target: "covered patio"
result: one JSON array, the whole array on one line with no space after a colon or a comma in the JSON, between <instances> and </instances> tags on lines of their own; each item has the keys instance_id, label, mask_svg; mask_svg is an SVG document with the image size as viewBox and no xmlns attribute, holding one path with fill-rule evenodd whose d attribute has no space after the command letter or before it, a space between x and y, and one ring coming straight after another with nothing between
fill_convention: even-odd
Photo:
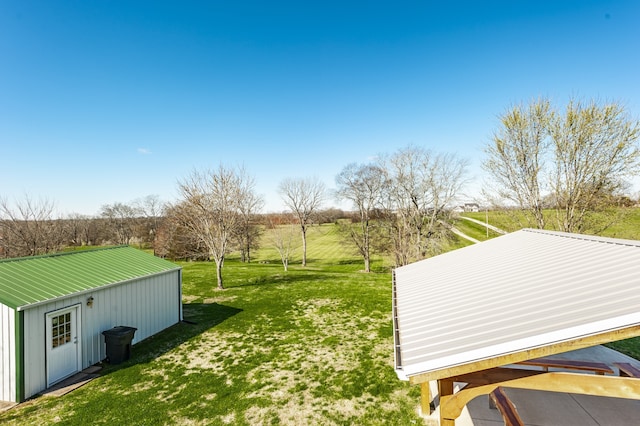
<instances>
[{"instance_id":1,"label":"covered patio","mask_svg":"<svg viewBox=\"0 0 640 426\"><path fill-rule=\"evenodd\" d=\"M640 400L640 380L632 376L640 363L630 359L615 365L591 359L595 349L579 352L574 351L640 335L640 242L537 230L526 229L399 268L394 271L393 298L396 372L400 378L421 386L421 410L426 417L436 410L441 425L454 425L469 402L478 396L492 394L507 424L526 424L528 419L514 407L515 419L510 419L508 413L512 395L534 391L555 392ZM575 364L557 361L572 358ZM620 371L631 369L630 377ZM539 406L548 411L551 407Z\"/></svg>"}]
</instances>

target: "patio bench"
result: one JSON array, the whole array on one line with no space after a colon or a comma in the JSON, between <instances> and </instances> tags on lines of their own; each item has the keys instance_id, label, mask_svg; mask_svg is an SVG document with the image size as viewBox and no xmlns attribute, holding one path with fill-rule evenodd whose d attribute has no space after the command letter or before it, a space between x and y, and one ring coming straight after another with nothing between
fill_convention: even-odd
<instances>
[{"instance_id":1,"label":"patio bench","mask_svg":"<svg viewBox=\"0 0 640 426\"><path fill-rule=\"evenodd\" d=\"M619 369L620 375L621 376L640 378L640 368L636 367L632 364L630 363L614 363L615 366Z\"/></svg>"},{"instance_id":2,"label":"patio bench","mask_svg":"<svg viewBox=\"0 0 640 426\"><path fill-rule=\"evenodd\" d=\"M549 368L557 368L575 370L590 371L603 376L605 373L614 374L614 371L605 363L586 361L578 360L554 359L544 357L518 362L518 364L523 365L543 367L544 371L549 371Z\"/></svg>"},{"instance_id":3,"label":"patio bench","mask_svg":"<svg viewBox=\"0 0 640 426\"><path fill-rule=\"evenodd\" d=\"M501 414L505 425L508 426L525 426L517 411L515 406L507 396L502 387L498 387L490 393L490 399Z\"/></svg>"}]
</instances>

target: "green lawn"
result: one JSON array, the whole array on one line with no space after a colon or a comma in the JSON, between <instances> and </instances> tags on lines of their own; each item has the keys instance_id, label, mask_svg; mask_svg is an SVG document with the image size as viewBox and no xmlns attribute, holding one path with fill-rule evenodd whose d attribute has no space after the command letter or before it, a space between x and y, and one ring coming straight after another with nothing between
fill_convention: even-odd
<instances>
[{"instance_id":1,"label":"green lawn","mask_svg":"<svg viewBox=\"0 0 640 426\"><path fill-rule=\"evenodd\" d=\"M364 274L361 260L347 244L342 243L334 225L324 225L309 230L309 267L300 267L300 251L296 252L289 271L285 273L276 252L266 244L255 253L252 264L244 264L233 258L226 259L223 273L227 290L215 291L215 264L204 262L183 262L184 318L188 320L133 346L131 360L117 366L105 365L101 377L65 396L36 398L0 415L1 424L116 424L253 425L257 424L390 425L422 424L418 416L419 388L398 380L393 369L393 348L391 306L391 276L388 263L377 257L373 264L376 273ZM629 354L640 355L637 338L617 344ZM466 227L465 232L481 233L476 227Z\"/></svg>"},{"instance_id":2,"label":"green lawn","mask_svg":"<svg viewBox=\"0 0 640 426\"><path fill-rule=\"evenodd\" d=\"M118 366L105 366L101 377L63 397L37 398L0 415L2 424L181 424L249 425L262 424L386 424L404 425L421 422L416 412L419 401L419 388L398 380L393 369L393 346L390 297L390 272L365 274L357 256L344 257L348 249L340 243L332 225L312 229L309 238L309 267L303 268L294 262L287 274L266 247L257 253L255 262L247 266L232 258L225 261L224 272L226 291L214 291L215 270L212 263L184 262L184 319L196 324L181 323L133 347L131 360Z\"/></svg>"},{"instance_id":3,"label":"green lawn","mask_svg":"<svg viewBox=\"0 0 640 426\"><path fill-rule=\"evenodd\" d=\"M454 226L459 230L469 236L477 240L482 241L499 236L500 234L490 229L489 229L487 233L487 227L464 219L460 219L455 221ZM484 219L481 220L484 222Z\"/></svg>"}]
</instances>

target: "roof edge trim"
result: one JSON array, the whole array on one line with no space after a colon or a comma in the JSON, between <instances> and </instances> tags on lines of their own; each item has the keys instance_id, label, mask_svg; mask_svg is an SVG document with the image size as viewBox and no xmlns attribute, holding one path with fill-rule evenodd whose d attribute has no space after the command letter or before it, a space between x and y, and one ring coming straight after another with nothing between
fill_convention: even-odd
<instances>
[{"instance_id":1,"label":"roof edge trim","mask_svg":"<svg viewBox=\"0 0 640 426\"><path fill-rule=\"evenodd\" d=\"M501 366L529 359L561 353L636 336L640 333L640 313L633 313L616 318L556 331L540 336L531 337L496 345L490 349L492 353L500 353L498 357L486 357L487 348L470 351L439 359L434 362L423 362L395 369L399 378L406 377L413 383L418 383L439 378L455 376L466 372L467 367L480 363L494 362L485 368ZM462 370L453 374L448 374L458 370ZM600 329L593 333L593 328Z\"/></svg>"},{"instance_id":2,"label":"roof edge trim","mask_svg":"<svg viewBox=\"0 0 640 426\"><path fill-rule=\"evenodd\" d=\"M640 247L640 241L636 240L623 239L617 238L605 237L594 235L571 233L559 231L545 230L530 228L524 228L520 231L542 234L551 235L559 237L577 240L611 244L626 246Z\"/></svg>"},{"instance_id":3,"label":"roof edge trim","mask_svg":"<svg viewBox=\"0 0 640 426\"><path fill-rule=\"evenodd\" d=\"M53 253L34 256L25 256L12 258L0 259L0 263L6 263L37 259L57 257L86 253L90 253L94 252L111 250L128 247L131 247L128 245L116 245L118 246L101 247L83 250L79 250L60 252Z\"/></svg>"}]
</instances>

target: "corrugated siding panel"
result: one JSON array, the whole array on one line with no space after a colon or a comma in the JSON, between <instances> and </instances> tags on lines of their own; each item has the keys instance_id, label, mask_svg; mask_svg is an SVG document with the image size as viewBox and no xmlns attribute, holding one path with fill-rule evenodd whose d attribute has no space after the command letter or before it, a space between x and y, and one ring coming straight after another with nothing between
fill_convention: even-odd
<instances>
[{"instance_id":1,"label":"corrugated siding panel","mask_svg":"<svg viewBox=\"0 0 640 426\"><path fill-rule=\"evenodd\" d=\"M408 371L425 368L435 369L551 343L554 338L558 341L606 331L607 327L616 328L640 323L640 242L529 230L523 230L396 269L396 299L398 330L402 368Z\"/></svg>"},{"instance_id":2,"label":"corrugated siding panel","mask_svg":"<svg viewBox=\"0 0 640 426\"><path fill-rule=\"evenodd\" d=\"M104 359L106 355L106 348L102 332L119 325L137 327L133 342L134 344L178 322L180 313L180 270L173 270L162 274L146 277L105 288L99 288L87 294L56 300L51 303L32 307L25 310L25 391L26 397L32 396L46 388L45 353L45 313L60 309L80 303L82 323L82 367L85 368ZM88 307L86 303L89 296L95 298L92 307Z\"/></svg>"},{"instance_id":3,"label":"corrugated siding panel","mask_svg":"<svg viewBox=\"0 0 640 426\"><path fill-rule=\"evenodd\" d=\"M15 311L5 305L0 304L0 400L5 401L16 402L16 371L15 348Z\"/></svg>"},{"instance_id":4,"label":"corrugated siding panel","mask_svg":"<svg viewBox=\"0 0 640 426\"><path fill-rule=\"evenodd\" d=\"M0 302L14 309L91 290L100 287L180 268L175 264L130 247L116 247L112 248L60 254L56 255L0 261Z\"/></svg>"}]
</instances>

